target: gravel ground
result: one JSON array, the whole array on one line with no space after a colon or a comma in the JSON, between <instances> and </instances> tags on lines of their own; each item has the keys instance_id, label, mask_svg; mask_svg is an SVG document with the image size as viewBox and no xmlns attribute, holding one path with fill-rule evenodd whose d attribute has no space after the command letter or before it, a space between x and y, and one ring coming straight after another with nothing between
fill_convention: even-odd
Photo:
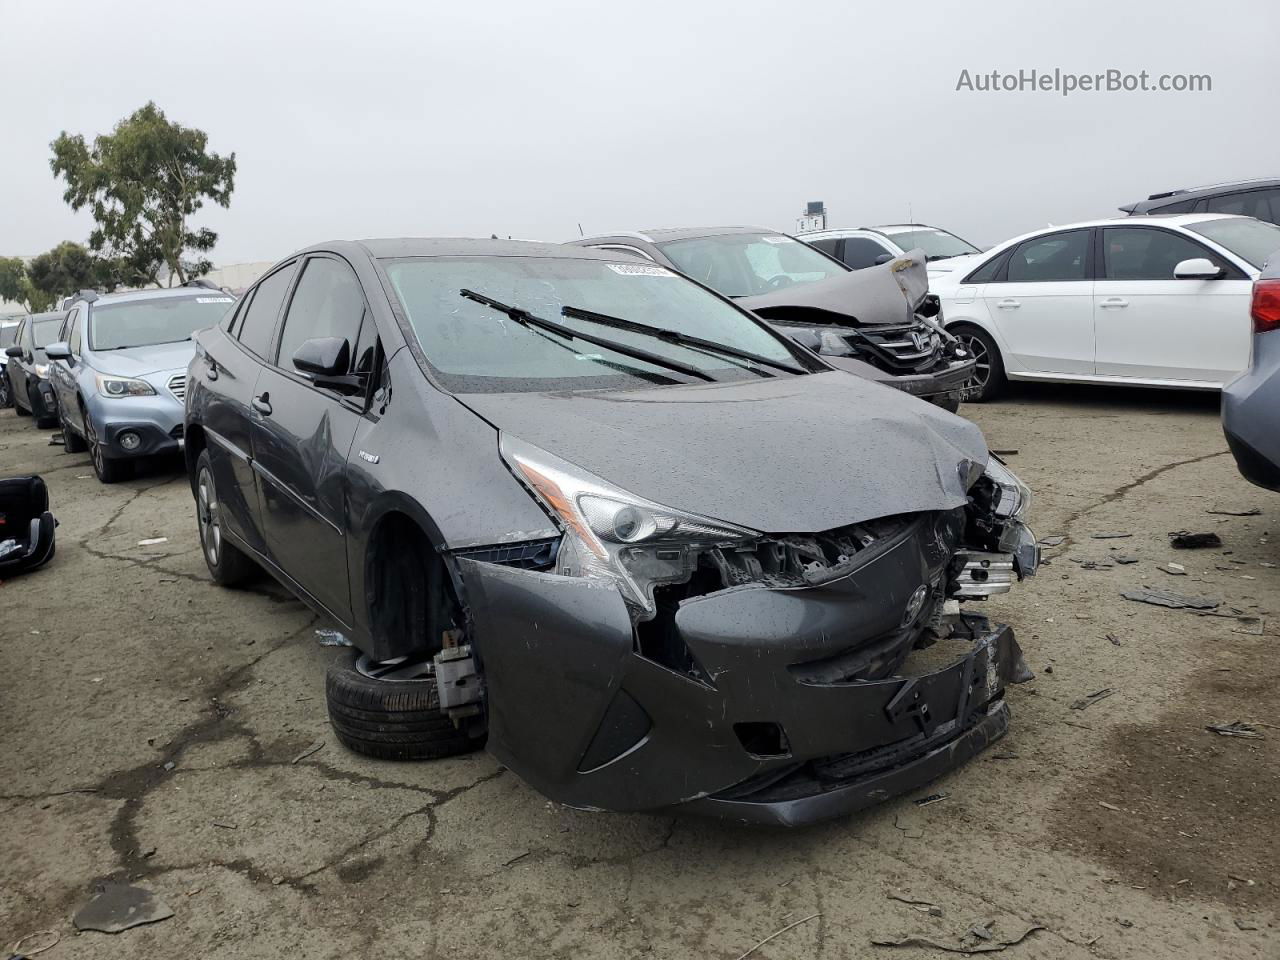
<instances>
[{"instance_id":1,"label":"gravel ground","mask_svg":"<svg viewBox=\"0 0 1280 960\"><path fill-rule=\"evenodd\" d=\"M117 487L98 484L84 455L67 455L10 410L0 412L0 474L43 473L60 523L57 558L43 571L0 585L0 951L34 930L53 929L62 941L41 958L478 956L736 958L784 927L752 957L938 957L934 948L873 946L870 941L915 934L954 944L976 923L989 922L996 939L1042 925L1005 954L1021 958L1273 958L1280 955L1280 808L1280 667L1275 653L1280 622L1280 500L1238 478L1219 429L1215 397L1157 392L1035 388L995 405L965 407L1036 493L1031 522L1040 536L1065 536L1038 577L988 611L1013 625L1038 680L1010 690L1012 733L976 761L925 790L948 798L923 807L904 796L864 814L801 831L750 829L694 819L576 812L549 803L483 753L438 763L370 762L343 751L327 729L321 678L333 651L315 640L321 621L269 580L232 593L210 583L197 544L191 496L179 464L161 463ZM75 932L68 918L104 882L130 878L160 894L175 916L117 935ZM1223 599L1264 625L1126 602L1119 592L1145 584ZM1171 551L1169 531L1217 531L1223 550ZM1204 726L1234 719L1262 724L1263 739L1221 738ZM895 893L937 905L939 915L890 897ZM1262 510L1246 518L1211 514L1213 508ZM1178 578L1156 569L1171 559L1187 568ZM1106 688L1115 691L1080 710L1072 705ZM1135 555L1136 565L1084 564Z\"/></svg>"}]
</instances>

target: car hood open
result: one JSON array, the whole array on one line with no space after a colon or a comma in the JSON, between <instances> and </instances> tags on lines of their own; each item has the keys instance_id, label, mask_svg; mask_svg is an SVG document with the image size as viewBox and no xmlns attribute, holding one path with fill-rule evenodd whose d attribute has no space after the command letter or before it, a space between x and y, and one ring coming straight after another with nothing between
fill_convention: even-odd
<instances>
[{"instance_id":1,"label":"car hood open","mask_svg":"<svg viewBox=\"0 0 1280 960\"><path fill-rule=\"evenodd\" d=\"M768 533L817 532L892 514L954 508L967 502L962 473L966 460L985 465L989 452L977 426L910 396L838 370L798 377L615 391L459 395L460 401L502 431L536 445L627 490L658 503Z\"/></svg>"},{"instance_id":2,"label":"car hood open","mask_svg":"<svg viewBox=\"0 0 1280 960\"><path fill-rule=\"evenodd\" d=\"M158 372L187 367L195 353L194 341L185 340L179 342L135 347L124 349L100 351L95 354L96 364L105 372L116 376L137 377Z\"/></svg>"},{"instance_id":3,"label":"car hood open","mask_svg":"<svg viewBox=\"0 0 1280 960\"><path fill-rule=\"evenodd\" d=\"M828 315L827 322L862 325L912 323L916 310L928 292L928 278L925 255L922 250L914 250L887 263L853 271L821 281L794 285L766 294L736 298L737 304L768 320L790 320L813 319L813 310Z\"/></svg>"}]
</instances>

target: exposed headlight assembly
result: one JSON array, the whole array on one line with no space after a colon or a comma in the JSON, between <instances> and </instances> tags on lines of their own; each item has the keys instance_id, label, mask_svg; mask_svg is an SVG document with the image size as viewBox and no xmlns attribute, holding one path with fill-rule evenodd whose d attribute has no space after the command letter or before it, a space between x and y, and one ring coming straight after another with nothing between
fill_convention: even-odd
<instances>
[{"instance_id":1,"label":"exposed headlight assembly","mask_svg":"<svg viewBox=\"0 0 1280 960\"><path fill-rule=\"evenodd\" d=\"M984 475L995 484L1000 494L993 505L993 511L996 516L1003 519L1007 518L1020 519L1028 512L1032 499L1031 490L994 454L990 456Z\"/></svg>"},{"instance_id":2,"label":"exposed headlight assembly","mask_svg":"<svg viewBox=\"0 0 1280 960\"><path fill-rule=\"evenodd\" d=\"M133 396L147 396L157 394L152 385L143 380L137 379L112 377L99 374L97 378L98 391L103 397L117 398Z\"/></svg>"},{"instance_id":3,"label":"exposed headlight assembly","mask_svg":"<svg viewBox=\"0 0 1280 960\"><path fill-rule=\"evenodd\" d=\"M38 379L48 379L49 366L46 364L34 364L33 369Z\"/></svg>"},{"instance_id":4,"label":"exposed headlight assembly","mask_svg":"<svg viewBox=\"0 0 1280 960\"><path fill-rule=\"evenodd\" d=\"M557 557L556 574L602 580L616 584L626 601L639 611L639 619L648 619L655 614L654 588L662 584L687 581L696 566L699 551L713 546L734 545L759 538L757 532L667 507L636 496L532 444L504 435L500 444L501 453L517 477L526 484L563 527L565 535Z\"/></svg>"}]
</instances>

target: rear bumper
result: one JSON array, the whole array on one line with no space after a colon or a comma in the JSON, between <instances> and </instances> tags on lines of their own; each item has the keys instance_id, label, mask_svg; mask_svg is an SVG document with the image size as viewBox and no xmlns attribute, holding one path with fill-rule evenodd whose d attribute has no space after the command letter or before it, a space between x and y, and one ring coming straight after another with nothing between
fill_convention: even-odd
<instances>
[{"instance_id":1,"label":"rear bumper","mask_svg":"<svg viewBox=\"0 0 1280 960\"><path fill-rule=\"evenodd\" d=\"M1252 366L1222 389L1222 422L1224 433L1241 475L1254 484L1273 490L1280 490L1280 344L1280 331L1255 335Z\"/></svg>"}]
</instances>

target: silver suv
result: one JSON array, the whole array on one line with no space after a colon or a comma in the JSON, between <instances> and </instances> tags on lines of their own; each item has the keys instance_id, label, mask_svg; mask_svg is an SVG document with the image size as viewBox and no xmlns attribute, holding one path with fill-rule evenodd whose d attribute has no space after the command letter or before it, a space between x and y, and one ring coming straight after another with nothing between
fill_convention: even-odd
<instances>
[{"instance_id":1,"label":"silver suv","mask_svg":"<svg viewBox=\"0 0 1280 960\"><path fill-rule=\"evenodd\" d=\"M67 452L88 451L99 480L111 484L130 475L136 458L174 452L182 448L186 369L194 354L193 333L216 324L233 304L235 298L216 289L186 287L102 295L83 291L70 306L59 339L45 348Z\"/></svg>"}]
</instances>

